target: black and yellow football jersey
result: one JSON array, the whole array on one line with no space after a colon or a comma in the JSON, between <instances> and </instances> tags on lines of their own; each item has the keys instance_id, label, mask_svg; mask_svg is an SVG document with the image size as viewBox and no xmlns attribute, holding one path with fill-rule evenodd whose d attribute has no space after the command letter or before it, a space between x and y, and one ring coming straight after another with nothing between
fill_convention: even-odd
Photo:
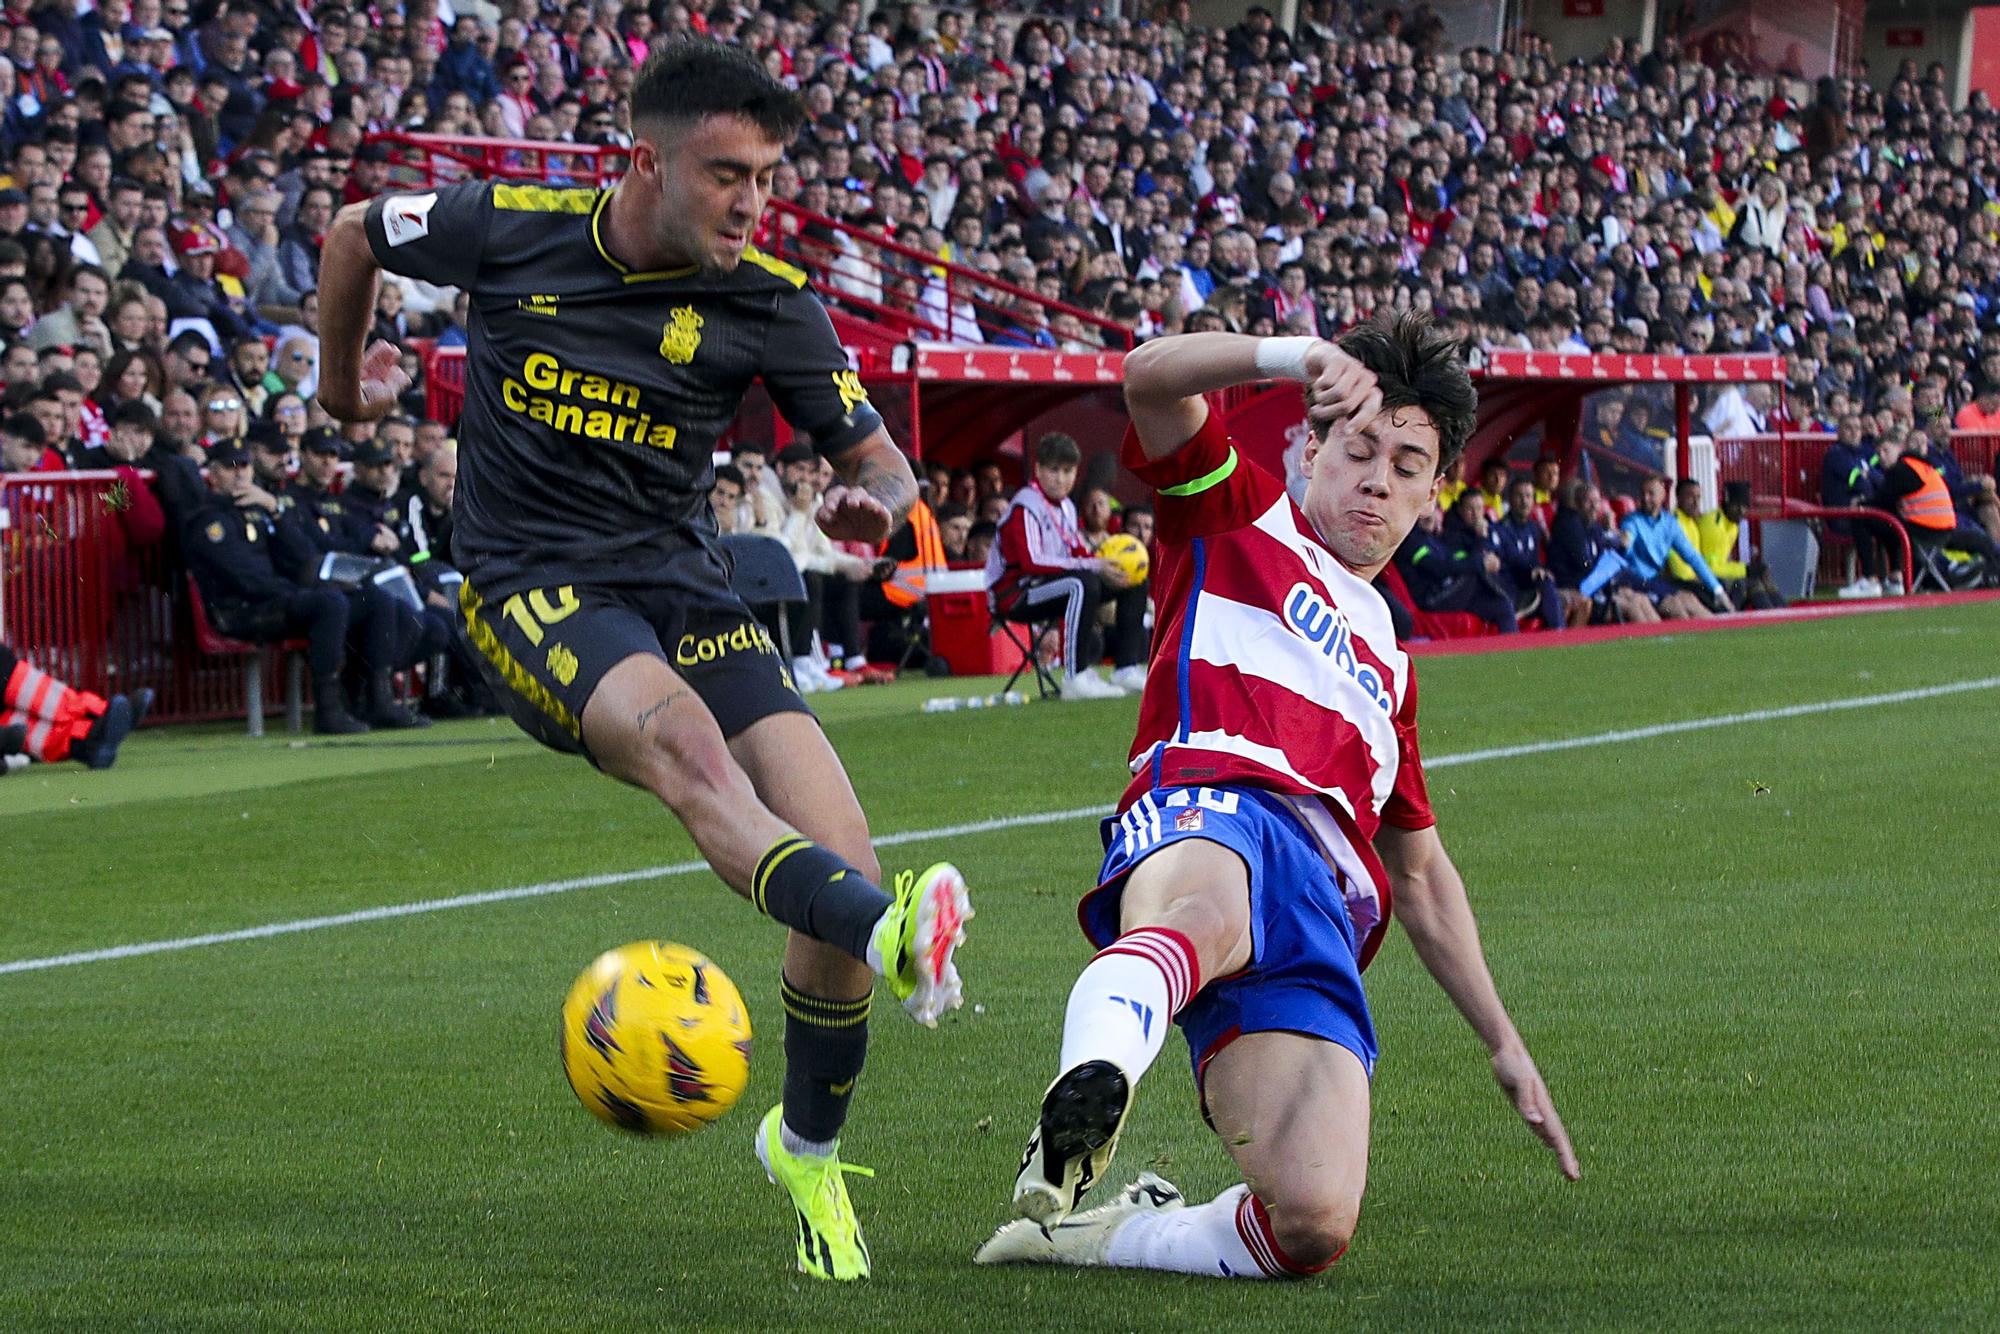
<instances>
[{"instance_id":1,"label":"black and yellow football jersey","mask_svg":"<svg viewBox=\"0 0 2000 1334\"><path fill-rule=\"evenodd\" d=\"M776 406L805 442L835 457L881 425L803 271L751 248L729 274L687 269L633 273L607 252L600 223L612 191L475 181L373 201L365 225L374 256L383 269L470 292L466 397L461 423L453 557L488 597L553 584L635 585L655 582L674 557L713 542L708 500L714 447L753 379L761 377Z\"/></svg>"}]
</instances>

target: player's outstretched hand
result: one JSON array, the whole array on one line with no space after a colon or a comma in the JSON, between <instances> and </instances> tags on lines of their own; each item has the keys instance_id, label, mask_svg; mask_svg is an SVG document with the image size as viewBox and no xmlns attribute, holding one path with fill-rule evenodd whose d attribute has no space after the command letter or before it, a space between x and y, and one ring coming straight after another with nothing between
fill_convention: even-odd
<instances>
[{"instance_id":1,"label":"player's outstretched hand","mask_svg":"<svg viewBox=\"0 0 2000 1334\"><path fill-rule=\"evenodd\" d=\"M1521 1117L1556 1154L1560 1170L1570 1180L1580 1179L1580 1169L1568 1136L1545 1083L1529 1053L1523 1047L1504 1048L1490 1059L1495 1078L1514 1104Z\"/></svg>"},{"instance_id":2,"label":"player's outstretched hand","mask_svg":"<svg viewBox=\"0 0 2000 1334\"><path fill-rule=\"evenodd\" d=\"M401 367L399 350L386 340L378 340L367 348L363 356L358 393L353 403L337 403L329 400L323 389L320 402L332 416L344 421L368 421L378 419L398 409L400 396L412 383L412 376Z\"/></svg>"},{"instance_id":3,"label":"player's outstretched hand","mask_svg":"<svg viewBox=\"0 0 2000 1334\"><path fill-rule=\"evenodd\" d=\"M885 541L891 532L892 516L887 506L863 489L837 484L825 493L815 516L816 523L827 536L837 541L855 541L873 544Z\"/></svg>"},{"instance_id":4,"label":"player's outstretched hand","mask_svg":"<svg viewBox=\"0 0 2000 1334\"><path fill-rule=\"evenodd\" d=\"M1367 367L1330 341L1320 340L1305 353L1305 365L1311 377L1305 388L1310 420L1318 430L1330 421L1346 419L1349 430L1358 431L1365 428L1382 407L1382 396L1375 376Z\"/></svg>"}]
</instances>

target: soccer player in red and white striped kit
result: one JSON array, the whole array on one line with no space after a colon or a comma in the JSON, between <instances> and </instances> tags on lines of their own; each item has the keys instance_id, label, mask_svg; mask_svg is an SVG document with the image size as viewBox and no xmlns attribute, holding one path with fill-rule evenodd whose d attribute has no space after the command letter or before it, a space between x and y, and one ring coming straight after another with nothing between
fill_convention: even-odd
<instances>
[{"instance_id":1,"label":"soccer player in red and white striped kit","mask_svg":"<svg viewBox=\"0 0 2000 1334\"><path fill-rule=\"evenodd\" d=\"M1423 963L1487 1046L1495 1079L1572 1179L1578 1163L1545 1084L1494 988L1462 881L1438 838L1418 754L1414 669L1371 582L1436 496L1443 471L1464 448L1477 408L1457 347L1418 316L1358 325L1333 341L1205 333L1157 339L1126 358L1126 465L1157 492L1156 631L1130 766L1135 776L1105 828L1106 861L1078 916L1099 951L1070 992L1060 1058L1013 1189L1018 1214L980 1249L977 1260L1141 1268L1250 1279L1314 1275L1340 1257L1356 1226L1366 1177L1375 1033L1360 979L1395 908ZM1212 1202L1189 1206L1172 1185L1146 1172L1105 1205L1071 1216L1085 1191L1104 1176L1141 1076L1161 1051L1170 1019L1185 1030L1205 1113L1245 1178ZM1313 435L1304 456L1305 496L1295 505L1281 480L1241 455L1202 395L1268 378L1304 383Z\"/></svg>"}]
</instances>

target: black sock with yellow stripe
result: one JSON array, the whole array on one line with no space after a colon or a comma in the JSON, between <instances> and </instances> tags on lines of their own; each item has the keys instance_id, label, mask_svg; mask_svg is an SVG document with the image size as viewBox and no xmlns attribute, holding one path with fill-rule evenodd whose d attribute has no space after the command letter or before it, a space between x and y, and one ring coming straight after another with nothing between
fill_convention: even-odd
<instances>
[{"instance_id":1,"label":"black sock with yellow stripe","mask_svg":"<svg viewBox=\"0 0 2000 1334\"><path fill-rule=\"evenodd\" d=\"M845 1119L854 1088L864 1064L868 1042L868 1017L872 996L842 1002L809 995L781 976L781 996L786 1014L784 1040L786 1069L783 1086L784 1125L803 1141L825 1143L837 1138Z\"/></svg>"},{"instance_id":2,"label":"black sock with yellow stripe","mask_svg":"<svg viewBox=\"0 0 2000 1334\"><path fill-rule=\"evenodd\" d=\"M871 930L894 900L834 853L797 834L782 838L762 855L753 873L750 898L759 911L799 932L840 949L865 963Z\"/></svg>"}]
</instances>

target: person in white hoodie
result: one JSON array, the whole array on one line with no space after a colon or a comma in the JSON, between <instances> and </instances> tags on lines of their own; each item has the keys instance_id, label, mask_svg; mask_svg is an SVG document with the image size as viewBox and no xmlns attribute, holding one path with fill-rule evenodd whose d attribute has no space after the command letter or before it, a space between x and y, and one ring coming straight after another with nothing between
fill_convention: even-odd
<instances>
[{"instance_id":1,"label":"person in white hoodie","mask_svg":"<svg viewBox=\"0 0 2000 1334\"><path fill-rule=\"evenodd\" d=\"M803 693L839 689L844 683L829 671L828 664L843 665L851 671L865 665L858 616L858 585L871 577L874 563L843 550L814 521L820 498L819 457L809 446L795 443L778 452L778 470L788 505L778 533L807 584L808 600L804 606L789 608L793 679ZM812 650L812 634L819 631L824 657Z\"/></svg>"}]
</instances>

